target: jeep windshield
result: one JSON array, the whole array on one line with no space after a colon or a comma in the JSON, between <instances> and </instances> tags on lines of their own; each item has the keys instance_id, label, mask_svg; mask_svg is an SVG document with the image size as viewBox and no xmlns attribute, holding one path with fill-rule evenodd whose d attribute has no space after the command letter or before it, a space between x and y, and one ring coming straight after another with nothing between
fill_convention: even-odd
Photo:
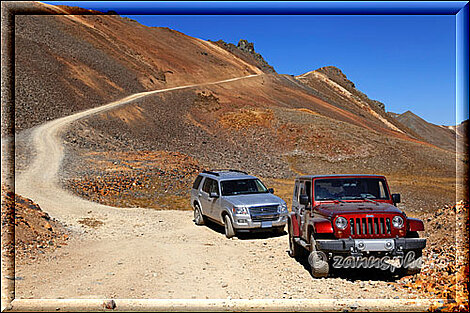
<instances>
[{"instance_id":1,"label":"jeep windshield","mask_svg":"<svg viewBox=\"0 0 470 313\"><path fill-rule=\"evenodd\" d=\"M221 191L223 196L228 196L244 194L249 194L268 193L268 189L264 185L259 179L242 179L238 180L233 180L221 181Z\"/></svg>"},{"instance_id":2,"label":"jeep windshield","mask_svg":"<svg viewBox=\"0 0 470 313\"><path fill-rule=\"evenodd\" d=\"M385 180L381 178L330 178L326 179L316 179L314 186L314 197L315 201L342 200L364 200L368 201L377 199L382 200L389 200L389 196Z\"/></svg>"}]
</instances>

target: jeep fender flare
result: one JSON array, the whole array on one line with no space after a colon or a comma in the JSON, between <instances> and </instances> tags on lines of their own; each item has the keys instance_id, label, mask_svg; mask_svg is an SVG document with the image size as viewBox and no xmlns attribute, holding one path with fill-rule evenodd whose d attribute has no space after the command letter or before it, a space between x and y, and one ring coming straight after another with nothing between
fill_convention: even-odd
<instances>
[{"instance_id":1,"label":"jeep fender flare","mask_svg":"<svg viewBox=\"0 0 470 313\"><path fill-rule=\"evenodd\" d=\"M408 228L407 231L424 231L424 224L422 220L415 218L409 218L408 216L407 220L408 224Z\"/></svg>"},{"instance_id":2,"label":"jeep fender flare","mask_svg":"<svg viewBox=\"0 0 470 313\"><path fill-rule=\"evenodd\" d=\"M292 211L289 215L289 223L291 223L292 227L293 237L299 237L300 235L299 223L296 214L293 212Z\"/></svg>"},{"instance_id":3,"label":"jeep fender flare","mask_svg":"<svg viewBox=\"0 0 470 313\"><path fill-rule=\"evenodd\" d=\"M334 233L334 232L331 221L325 218L319 217L317 217L310 220L308 226L314 233L325 234L330 234ZM311 233L307 234L310 235L310 234Z\"/></svg>"}]
</instances>

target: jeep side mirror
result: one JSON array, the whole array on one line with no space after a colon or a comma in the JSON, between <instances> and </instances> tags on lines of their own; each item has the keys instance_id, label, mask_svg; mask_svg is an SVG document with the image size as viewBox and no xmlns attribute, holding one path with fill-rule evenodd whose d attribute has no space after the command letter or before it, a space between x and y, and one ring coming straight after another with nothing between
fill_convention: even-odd
<instances>
[{"instance_id":1,"label":"jeep side mirror","mask_svg":"<svg viewBox=\"0 0 470 313\"><path fill-rule=\"evenodd\" d=\"M301 194L299 198L299 201L301 205L303 205L307 206L309 203L309 199L308 195L304 194Z\"/></svg>"},{"instance_id":2,"label":"jeep side mirror","mask_svg":"<svg viewBox=\"0 0 470 313\"><path fill-rule=\"evenodd\" d=\"M219 195L215 192L211 192L210 195L211 198L219 198Z\"/></svg>"},{"instance_id":3,"label":"jeep side mirror","mask_svg":"<svg viewBox=\"0 0 470 313\"><path fill-rule=\"evenodd\" d=\"M272 188L268 188L268 192L272 194L274 194L274 189Z\"/></svg>"},{"instance_id":4,"label":"jeep side mirror","mask_svg":"<svg viewBox=\"0 0 470 313\"><path fill-rule=\"evenodd\" d=\"M392 200L394 204L399 203L401 202L401 198L400 194L392 194Z\"/></svg>"}]
</instances>

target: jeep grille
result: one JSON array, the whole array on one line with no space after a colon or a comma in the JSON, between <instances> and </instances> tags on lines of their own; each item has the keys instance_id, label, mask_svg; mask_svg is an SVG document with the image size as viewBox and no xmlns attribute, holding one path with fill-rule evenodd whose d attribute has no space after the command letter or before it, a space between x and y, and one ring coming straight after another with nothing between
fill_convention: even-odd
<instances>
[{"instance_id":1,"label":"jeep grille","mask_svg":"<svg viewBox=\"0 0 470 313\"><path fill-rule=\"evenodd\" d=\"M352 236L357 235L371 235L378 234L391 234L391 225L390 218L386 218L382 217L378 218L373 218L370 217L366 218L351 218L349 221L350 227L350 231Z\"/></svg>"},{"instance_id":2,"label":"jeep grille","mask_svg":"<svg viewBox=\"0 0 470 313\"><path fill-rule=\"evenodd\" d=\"M390 238L403 235L399 235L399 230L392 226L392 221L393 217L398 214L378 213L371 213L367 214L340 214L348 220L348 227L338 235L341 238L347 238L350 236L353 238Z\"/></svg>"}]
</instances>

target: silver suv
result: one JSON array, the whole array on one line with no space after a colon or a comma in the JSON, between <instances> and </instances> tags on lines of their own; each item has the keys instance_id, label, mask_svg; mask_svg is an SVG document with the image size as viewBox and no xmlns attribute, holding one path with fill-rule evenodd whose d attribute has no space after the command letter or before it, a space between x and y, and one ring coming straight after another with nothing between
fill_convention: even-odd
<instances>
[{"instance_id":1,"label":"silver suv","mask_svg":"<svg viewBox=\"0 0 470 313\"><path fill-rule=\"evenodd\" d=\"M239 232L249 232L255 230L270 230L278 233L282 233L287 222L288 212L286 202L273 194L274 190L265 186L258 178L236 170L213 170L209 171L203 171L195 180L191 192L191 204L194 210L194 220L197 225L203 225L209 219L225 227L225 234L227 238L231 238Z\"/></svg>"}]
</instances>

